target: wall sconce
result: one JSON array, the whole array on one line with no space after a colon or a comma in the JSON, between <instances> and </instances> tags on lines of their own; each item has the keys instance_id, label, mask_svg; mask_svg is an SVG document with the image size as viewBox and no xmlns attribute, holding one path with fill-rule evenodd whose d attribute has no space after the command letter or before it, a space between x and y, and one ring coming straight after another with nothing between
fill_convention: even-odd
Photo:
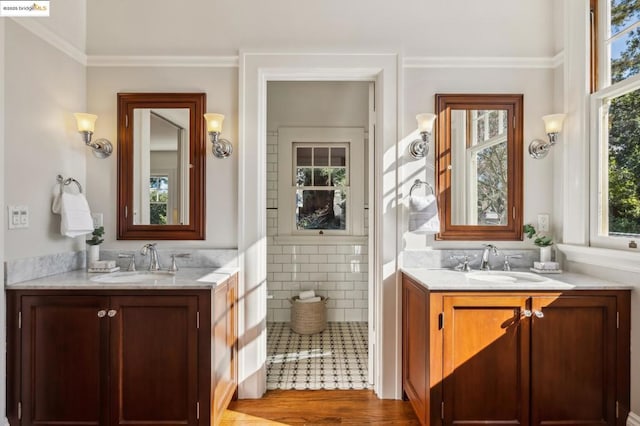
<instances>
[{"instance_id":1,"label":"wall sconce","mask_svg":"<svg viewBox=\"0 0 640 426\"><path fill-rule=\"evenodd\" d=\"M108 140L103 138L92 141L92 135L94 131L95 123L97 115L85 113L74 113L77 122L78 132L82 135L84 143L88 146L92 148L94 156L100 159L104 159L110 156L113 151L112 144Z\"/></svg>"},{"instance_id":2,"label":"wall sconce","mask_svg":"<svg viewBox=\"0 0 640 426\"><path fill-rule=\"evenodd\" d=\"M224 115L215 113L208 113L204 114L207 125L207 131L213 145L212 150L214 157L222 159L227 158L232 154L233 150L232 144L226 139L221 139L220 137Z\"/></svg>"},{"instance_id":3,"label":"wall sconce","mask_svg":"<svg viewBox=\"0 0 640 426\"><path fill-rule=\"evenodd\" d=\"M416 159L424 158L429 152L428 140L433 128L433 125L436 118L436 115L432 113L417 114L416 119L418 123L418 128L422 139L417 139L411 142L409 149L411 156Z\"/></svg>"},{"instance_id":4,"label":"wall sconce","mask_svg":"<svg viewBox=\"0 0 640 426\"><path fill-rule=\"evenodd\" d=\"M531 142L529 146L529 154L536 159L540 159L545 157L550 149L557 142L557 136L561 131L566 114L553 114L544 116L542 118L545 124L545 131L549 139L549 142L537 139L536 139Z\"/></svg>"}]
</instances>

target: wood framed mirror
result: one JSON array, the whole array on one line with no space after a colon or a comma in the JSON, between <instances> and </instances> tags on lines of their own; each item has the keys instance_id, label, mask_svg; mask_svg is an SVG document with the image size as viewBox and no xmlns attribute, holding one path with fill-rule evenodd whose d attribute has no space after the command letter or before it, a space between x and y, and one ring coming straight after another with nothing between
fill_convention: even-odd
<instances>
[{"instance_id":1,"label":"wood framed mirror","mask_svg":"<svg viewBox=\"0 0 640 426\"><path fill-rule=\"evenodd\" d=\"M441 220L441 232L435 236L437 240L522 240L523 176L523 94L436 94L437 125L435 151L436 182Z\"/></svg>"},{"instance_id":2,"label":"wood framed mirror","mask_svg":"<svg viewBox=\"0 0 640 426\"><path fill-rule=\"evenodd\" d=\"M205 206L206 150L205 125L203 116L207 96L203 93L118 93L118 239L149 240L201 240L205 238Z\"/></svg>"}]
</instances>

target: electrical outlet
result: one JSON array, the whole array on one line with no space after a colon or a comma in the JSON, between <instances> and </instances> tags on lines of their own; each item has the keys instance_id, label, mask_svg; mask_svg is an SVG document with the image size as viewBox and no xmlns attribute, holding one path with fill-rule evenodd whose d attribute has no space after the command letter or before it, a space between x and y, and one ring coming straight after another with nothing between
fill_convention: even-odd
<instances>
[{"instance_id":1,"label":"electrical outlet","mask_svg":"<svg viewBox=\"0 0 640 426\"><path fill-rule=\"evenodd\" d=\"M103 214L101 213L91 213L94 228L97 228L103 226Z\"/></svg>"},{"instance_id":2,"label":"electrical outlet","mask_svg":"<svg viewBox=\"0 0 640 426\"><path fill-rule=\"evenodd\" d=\"M549 215L547 214L540 214L537 216L538 224L538 231L543 232L548 232L549 230Z\"/></svg>"}]
</instances>

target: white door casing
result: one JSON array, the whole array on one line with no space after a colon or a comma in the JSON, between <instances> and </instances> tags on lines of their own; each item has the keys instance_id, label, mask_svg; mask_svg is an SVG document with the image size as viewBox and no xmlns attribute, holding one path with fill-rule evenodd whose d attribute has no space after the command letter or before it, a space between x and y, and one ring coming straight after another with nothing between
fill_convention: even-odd
<instances>
[{"instance_id":1,"label":"white door casing","mask_svg":"<svg viewBox=\"0 0 640 426\"><path fill-rule=\"evenodd\" d=\"M242 51L239 58L239 217L238 241L240 273L239 288L239 398L260 398L266 390L266 207L266 103L268 81L371 81L375 83L376 115L375 135L369 135L375 142L375 152L371 154L374 159L369 206L373 220L370 224L370 239L373 250L369 251L370 281L376 296L374 302L374 334L375 338L374 371L375 392L379 397L397 399L401 397L400 291L397 282L398 236L397 225L397 195L399 82L400 56L396 54L290 53L277 53Z\"/></svg>"}]
</instances>

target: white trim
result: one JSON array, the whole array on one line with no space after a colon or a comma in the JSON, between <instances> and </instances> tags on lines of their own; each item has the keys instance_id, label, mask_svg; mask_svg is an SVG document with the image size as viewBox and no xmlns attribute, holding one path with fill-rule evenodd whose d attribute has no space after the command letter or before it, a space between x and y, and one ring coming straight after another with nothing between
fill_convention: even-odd
<instances>
[{"instance_id":1,"label":"white trim","mask_svg":"<svg viewBox=\"0 0 640 426\"><path fill-rule=\"evenodd\" d=\"M405 57L403 64L403 68L489 68L542 69L551 69L557 67L558 57L563 52L553 57L435 57L421 56Z\"/></svg>"},{"instance_id":2,"label":"white trim","mask_svg":"<svg viewBox=\"0 0 640 426\"><path fill-rule=\"evenodd\" d=\"M640 416L632 412L630 412L628 417L626 425L629 426L640 426Z\"/></svg>"},{"instance_id":3,"label":"white trim","mask_svg":"<svg viewBox=\"0 0 640 426\"><path fill-rule=\"evenodd\" d=\"M613 269L637 273L640 273L640 252L636 252L598 248L584 246L564 244L557 244L557 248L566 256L566 260L576 262Z\"/></svg>"},{"instance_id":4,"label":"white trim","mask_svg":"<svg viewBox=\"0 0 640 426\"><path fill-rule=\"evenodd\" d=\"M398 132L398 113L402 91L400 76L401 56L393 53L375 54L315 53L241 52L239 64L239 203L238 239L242 273L239 288L239 333L241 337L239 360L239 398L260 398L266 389L266 376L264 368L266 357L266 334L263 326L266 314L266 188L264 176L266 165L266 87L268 81L375 81L376 103L375 155L374 180L375 196L370 198L370 208L374 210L375 221L369 224L370 238L374 239L374 250L369 250L370 280L374 280L376 299L373 308L376 313L374 324L376 340L375 373L375 392L381 398L401 398L400 317L397 280L398 237L396 209L391 208L397 199Z\"/></svg>"},{"instance_id":5,"label":"white trim","mask_svg":"<svg viewBox=\"0 0 640 426\"><path fill-rule=\"evenodd\" d=\"M174 55L160 56L148 56L138 55L134 56L102 55L91 55L87 57L86 65L92 67L201 67L224 68L238 68L238 56L178 56Z\"/></svg>"},{"instance_id":6,"label":"white trim","mask_svg":"<svg viewBox=\"0 0 640 426\"><path fill-rule=\"evenodd\" d=\"M87 64L87 56L84 52L37 21L37 19L43 19L41 18L18 18L20 19L11 18L13 21L41 39L62 52L79 63L86 66Z\"/></svg>"},{"instance_id":7,"label":"white trim","mask_svg":"<svg viewBox=\"0 0 640 426\"><path fill-rule=\"evenodd\" d=\"M552 68L556 68L560 66L564 65L565 58L565 54L564 50L559 52L552 58Z\"/></svg>"}]
</instances>

